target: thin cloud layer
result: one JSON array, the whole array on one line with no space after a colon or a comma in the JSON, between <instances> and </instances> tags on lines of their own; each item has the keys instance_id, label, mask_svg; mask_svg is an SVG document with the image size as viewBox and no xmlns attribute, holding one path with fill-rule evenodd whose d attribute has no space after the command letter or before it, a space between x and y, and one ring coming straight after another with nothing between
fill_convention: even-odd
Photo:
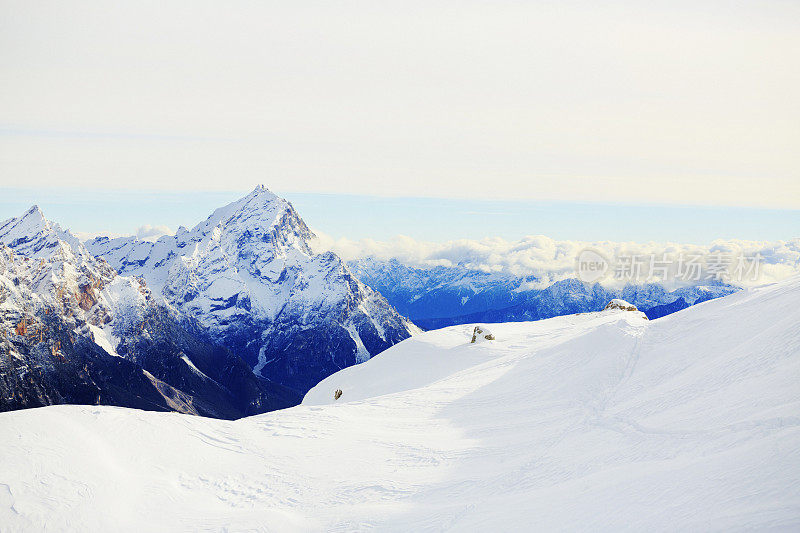
<instances>
[{"instance_id":1,"label":"thin cloud layer","mask_svg":"<svg viewBox=\"0 0 800 533\"><path fill-rule=\"evenodd\" d=\"M139 240L154 241L164 235L173 235L176 233L170 228L163 225L157 225L155 226L147 224L137 228L135 235Z\"/></svg>"},{"instance_id":2,"label":"thin cloud layer","mask_svg":"<svg viewBox=\"0 0 800 533\"><path fill-rule=\"evenodd\" d=\"M15 103L0 107L0 184L40 187L118 188L164 190L248 190L255 176L269 176L273 189L344 194L676 204L704 204L800 209L800 160L797 156L800 82L800 2L663 1L645 2L457 2L453 0L390 2L233 2L66 2L0 1L0 101Z\"/></svg>"},{"instance_id":3,"label":"thin cloud layer","mask_svg":"<svg viewBox=\"0 0 800 533\"><path fill-rule=\"evenodd\" d=\"M674 278L676 266L681 257L684 263L698 257L704 273L713 268L713 262L723 257L730 262L730 270L734 271L739 257L760 262L758 268L737 277L725 273L718 276L719 280L741 286L748 286L777 281L800 273L800 239L773 242L736 240L717 240L706 246L690 244L662 243L559 241L540 235L529 236L517 241L509 241L502 238L475 240L462 239L438 243L418 241L410 237L400 235L389 241L338 239L319 233L314 245L317 250L332 250L347 261L370 257L380 260L395 259L405 265L422 268L459 266L466 269L522 277L534 277L530 288L536 288L563 279L576 277L576 259L582 250L591 249L596 251L617 265L633 257L646 264L651 256L661 261L665 258L674 263L671 272L665 277L642 271L637 281L657 280L668 282L672 285L680 285L683 281ZM615 276L610 275L604 283L615 284Z\"/></svg>"},{"instance_id":4,"label":"thin cloud layer","mask_svg":"<svg viewBox=\"0 0 800 533\"><path fill-rule=\"evenodd\" d=\"M122 237L135 237L140 240L154 242L164 235L174 235L175 231L164 225L154 225L146 224L137 228L133 234L129 233L122 233L106 231L92 232L84 232L72 230L72 233L82 241L87 241L99 237L117 238Z\"/></svg>"}]
</instances>

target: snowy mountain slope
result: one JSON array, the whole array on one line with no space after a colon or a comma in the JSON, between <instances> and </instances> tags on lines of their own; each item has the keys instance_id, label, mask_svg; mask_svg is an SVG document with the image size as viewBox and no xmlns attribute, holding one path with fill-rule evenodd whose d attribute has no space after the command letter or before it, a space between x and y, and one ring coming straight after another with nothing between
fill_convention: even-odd
<instances>
[{"instance_id":1,"label":"snowy mountain slope","mask_svg":"<svg viewBox=\"0 0 800 533\"><path fill-rule=\"evenodd\" d=\"M122 274L143 277L154 293L183 315L198 321L213 340L242 355L258 374L303 393L323 378L340 369L362 361L411 335L416 328L393 309L383 297L354 278L344 263L332 252L314 255L307 242L314 236L289 203L260 185L247 196L214 212L209 218L191 230L181 228L175 236L163 236L155 242L126 238L97 238L86 244L93 253L104 258Z\"/></svg>"},{"instance_id":2,"label":"snowy mountain slope","mask_svg":"<svg viewBox=\"0 0 800 533\"><path fill-rule=\"evenodd\" d=\"M143 280L118 275L104 260L95 258L70 232L47 220L35 205L20 217L0 223L0 410L34 407L56 403L107 404L235 418L293 404L300 399L289 391L254 376L242 360L228 351L202 341L197 333L186 329L193 326L156 304ZM198 374L198 365L206 370Z\"/></svg>"},{"instance_id":3,"label":"snowy mountain slope","mask_svg":"<svg viewBox=\"0 0 800 533\"><path fill-rule=\"evenodd\" d=\"M94 263L94 258L77 238L68 231L63 229L58 224L48 221L39 207L34 205L20 217L7 219L0 224L0 242L4 242L18 253L32 259L49 259L54 256L58 256L68 261L80 263Z\"/></svg>"},{"instance_id":4,"label":"snowy mountain slope","mask_svg":"<svg viewBox=\"0 0 800 533\"><path fill-rule=\"evenodd\" d=\"M120 315L123 311L134 312L143 290L134 280L115 280L117 274L105 261L96 259L70 232L47 220L36 205L19 217L0 222L0 242L7 247L3 256L7 271L17 282L5 285L9 293L16 294L21 281L23 286L20 290L25 290L41 304L55 306L65 313L78 316L98 326L102 326L110 321L110 314L115 311Z\"/></svg>"},{"instance_id":5,"label":"snowy mountain slope","mask_svg":"<svg viewBox=\"0 0 800 533\"><path fill-rule=\"evenodd\" d=\"M461 325L412 337L362 364L341 371L312 388L301 406L232 422L113 408L62 406L0 414L0 521L7 530L264 530L268 531L421 530L624 530L797 530L800 522L800 278L699 304L654 322L646 320L640 312L615 310L491 326L497 340L471 344L472 327Z\"/></svg>"},{"instance_id":6,"label":"snowy mountain slope","mask_svg":"<svg viewBox=\"0 0 800 533\"><path fill-rule=\"evenodd\" d=\"M365 283L385 296L399 311L413 320L458 316L481 311L509 307L521 285L530 280L501 273L487 273L460 267L447 267L417 268L406 265L396 259L382 260L371 257L348 261L348 267Z\"/></svg>"},{"instance_id":7,"label":"snowy mountain slope","mask_svg":"<svg viewBox=\"0 0 800 533\"><path fill-rule=\"evenodd\" d=\"M368 257L348 262L353 272L365 283L385 296L390 303L424 329L437 329L451 325L476 322L499 322L535 320L568 314L600 310L610 299L621 297L631 302L648 314L651 308L657 308L650 318L656 318L700 302L734 293L738 288L720 283L694 285L668 290L662 284L652 283L641 285L629 284L620 289L596 284L584 284L575 279L561 280L543 288L533 276L519 277L504 273L486 273L461 266L422 268L408 266L395 259L384 260ZM683 306L674 303L682 298Z\"/></svg>"}]
</instances>

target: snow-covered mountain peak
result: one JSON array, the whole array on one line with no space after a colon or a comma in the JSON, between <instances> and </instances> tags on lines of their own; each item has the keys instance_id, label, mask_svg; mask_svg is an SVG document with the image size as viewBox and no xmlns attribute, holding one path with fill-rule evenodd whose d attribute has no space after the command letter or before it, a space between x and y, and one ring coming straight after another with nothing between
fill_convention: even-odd
<instances>
[{"instance_id":1,"label":"snow-covered mountain peak","mask_svg":"<svg viewBox=\"0 0 800 533\"><path fill-rule=\"evenodd\" d=\"M60 225L47 219L41 209L34 205L21 216L7 220L0 225L0 246L3 250L0 278L6 278L7 292L17 308L29 307L34 310L48 308L54 309L61 315L80 318L94 325L103 326L117 318L124 319L134 307L141 308L146 288L137 280L120 277L105 260L97 258L68 230L62 229Z\"/></svg>"},{"instance_id":2,"label":"snow-covered mountain peak","mask_svg":"<svg viewBox=\"0 0 800 533\"><path fill-rule=\"evenodd\" d=\"M214 211L208 218L190 230L179 230L175 236L164 236L154 243L131 238L99 238L86 243L92 252L105 259L121 273L143 277L151 289L172 307L202 324L214 341L237 349L256 370L257 374L275 379L302 392L330 372L366 359L411 334L415 328L394 310L383 297L358 281L335 253L314 254L308 242L315 237L289 202L259 185L246 196ZM303 363L311 370L300 368L300 357L323 359Z\"/></svg>"},{"instance_id":3,"label":"snow-covered mountain peak","mask_svg":"<svg viewBox=\"0 0 800 533\"><path fill-rule=\"evenodd\" d=\"M210 228L216 227L221 224L226 224L244 214L249 213L255 213L259 214L261 218L268 218L284 208L284 204L289 203L272 193L262 185L260 185L247 195L227 205L217 209L203 222L194 227L193 232L203 232Z\"/></svg>"},{"instance_id":4,"label":"snow-covered mountain peak","mask_svg":"<svg viewBox=\"0 0 800 533\"><path fill-rule=\"evenodd\" d=\"M38 206L34 205L21 216L8 219L0 224L0 238L11 247L23 245L45 235L50 234L52 230L51 226ZM12 242L16 246L10 246Z\"/></svg>"},{"instance_id":5,"label":"snow-covered mountain peak","mask_svg":"<svg viewBox=\"0 0 800 533\"><path fill-rule=\"evenodd\" d=\"M24 220L28 223L35 226L49 226L49 222L44 215L43 211L41 209L38 205L33 205L28 211L19 218L22 220Z\"/></svg>"},{"instance_id":6,"label":"snow-covered mountain peak","mask_svg":"<svg viewBox=\"0 0 800 533\"><path fill-rule=\"evenodd\" d=\"M94 257L81 242L68 230L62 229L59 224L49 221L38 206L34 205L21 216L8 219L0 224L0 242L4 243L17 253L30 258L43 259L48 260L52 258L82 262L91 261Z\"/></svg>"},{"instance_id":7,"label":"snow-covered mountain peak","mask_svg":"<svg viewBox=\"0 0 800 533\"><path fill-rule=\"evenodd\" d=\"M270 254L283 254L293 247L308 255L312 254L307 242L315 236L305 224L288 201L277 196L261 184L250 193L240 199L216 210L204 221L194 227L191 231L179 232L177 236L178 244L182 247L194 242L207 248L212 241L228 246L230 253L237 254L247 247L251 253L256 248L262 248L264 244L268 245Z\"/></svg>"},{"instance_id":8,"label":"snow-covered mountain peak","mask_svg":"<svg viewBox=\"0 0 800 533\"><path fill-rule=\"evenodd\" d=\"M47 219L37 206L0 225L0 410L57 403L105 403L145 408L165 409L231 418L288 405L295 401L296 395L255 377L245 362L233 353L210 343L190 325L185 326L179 315L159 303L140 277L120 276L104 259L95 257L74 235Z\"/></svg>"}]
</instances>

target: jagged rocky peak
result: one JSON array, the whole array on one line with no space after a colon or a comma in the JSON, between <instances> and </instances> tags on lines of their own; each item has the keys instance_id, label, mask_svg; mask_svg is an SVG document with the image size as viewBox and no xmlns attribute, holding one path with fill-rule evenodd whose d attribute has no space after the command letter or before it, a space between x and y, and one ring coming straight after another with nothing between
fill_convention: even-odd
<instances>
[{"instance_id":1,"label":"jagged rocky peak","mask_svg":"<svg viewBox=\"0 0 800 533\"><path fill-rule=\"evenodd\" d=\"M233 418L288 406L300 400L298 394L255 377L249 366L234 353L211 343L184 323L181 317L171 309L159 304L140 278L121 276L103 260L96 258L68 231L47 220L39 209L34 207L21 216L4 222L0 227L0 411L60 403L79 403L120 405L145 409L170 410L227 418Z\"/></svg>"},{"instance_id":2,"label":"jagged rocky peak","mask_svg":"<svg viewBox=\"0 0 800 533\"><path fill-rule=\"evenodd\" d=\"M191 229L181 226L175 235L165 235L154 242L141 240L135 237L121 237L117 238L99 237L85 243L92 253L104 258L122 273L132 273L149 278L147 270L159 269L162 265L178 256L203 256L215 250L228 256L244 258L281 256L293 249L307 255L313 255L308 243L314 236L289 202L273 193L263 185L258 185L252 192L240 199L216 210L206 219ZM259 269L256 264L252 272L257 276Z\"/></svg>"},{"instance_id":3,"label":"jagged rocky peak","mask_svg":"<svg viewBox=\"0 0 800 533\"><path fill-rule=\"evenodd\" d=\"M38 205L33 205L20 217L18 219L29 233L36 233L36 232L50 229L50 224L44 215L44 214Z\"/></svg>"},{"instance_id":4,"label":"jagged rocky peak","mask_svg":"<svg viewBox=\"0 0 800 533\"><path fill-rule=\"evenodd\" d=\"M199 322L210 338L242 355L258 375L278 382L302 393L332 372L364 360L409 336L417 329L380 295L360 282L336 254L329 252L315 255L308 243L314 236L289 202L259 185L244 197L216 210L205 220L190 230L162 237L154 243L131 238L94 240L87 243L92 252L103 257L121 273L144 277L154 294L183 315Z\"/></svg>"},{"instance_id":5,"label":"jagged rocky peak","mask_svg":"<svg viewBox=\"0 0 800 533\"><path fill-rule=\"evenodd\" d=\"M111 319L111 302L116 300L106 289L116 277L116 273L104 260L95 258L88 250L71 232L48 220L38 206L33 206L19 217L8 219L0 225L0 244L7 246L12 255L6 254L3 269L4 274L12 277L17 292L16 297L30 309L49 307L66 316L74 316L96 325L107 324Z\"/></svg>"},{"instance_id":6,"label":"jagged rocky peak","mask_svg":"<svg viewBox=\"0 0 800 533\"><path fill-rule=\"evenodd\" d=\"M56 223L50 222L38 206L34 205L21 216L8 219L0 224L0 242L4 243L16 252L31 258L49 259L54 256L59 256L63 259L89 260L93 257L83 244L69 230L64 230Z\"/></svg>"},{"instance_id":7,"label":"jagged rocky peak","mask_svg":"<svg viewBox=\"0 0 800 533\"><path fill-rule=\"evenodd\" d=\"M38 207L34 206L19 217L7 220L0 227L0 246L3 250L0 272L8 308L29 315L25 320L32 320L40 312L55 313L64 321L74 320L111 331L113 322L115 327L132 319L141 312L148 292L143 283L135 279L120 277L106 261L94 257L72 233L47 219ZM5 329L15 325L5 320Z\"/></svg>"},{"instance_id":8,"label":"jagged rocky peak","mask_svg":"<svg viewBox=\"0 0 800 533\"><path fill-rule=\"evenodd\" d=\"M13 217L4 221L0 227L0 237L12 247L17 247L42 237L56 233L56 228L46 218L38 205L34 205L19 217Z\"/></svg>"},{"instance_id":9,"label":"jagged rocky peak","mask_svg":"<svg viewBox=\"0 0 800 533\"><path fill-rule=\"evenodd\" d=\"M200 236L220 241L226 235L229 241L239 247L250 241L271 244L275 252L283 252L292 247L298 248L305 253L312 254L307 242L315 236L299 216L289 202L273 193L263 185L259 185L251 193L239 200L216 210L203 222L199 224L192 230L183 234L185 240L197 240Z\"/></svg>"}]
</instances>

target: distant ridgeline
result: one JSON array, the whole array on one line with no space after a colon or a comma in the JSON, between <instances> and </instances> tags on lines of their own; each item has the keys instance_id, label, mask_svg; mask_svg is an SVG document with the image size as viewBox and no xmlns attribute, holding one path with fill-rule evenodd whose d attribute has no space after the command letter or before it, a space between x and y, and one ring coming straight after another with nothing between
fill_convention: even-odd
<instances>
[{"instance_id":1,"label":"distant ridgeline","mask_svg":"<svg viewBox=\"0 0 800 533\"><path fill-rule=\"evenodd\" d=\"M407 266L394 259L384 261L370 258L348 262L350 268L359 279L383 295L401 313L426 331L452 325L480 322L532 321L570 314L601 310L611 299L620 298L632 303L652 320L702 302L736 292L739 288L721 283L696 285L668 291L662 285L655 283L639 285L630 284L621 289L607 288L600 284L587 284L575 279L562 280L542 289L524 288L534 279L472 270L462 267L447 267L439 266L428 269Z\"/></svg>"}]
</instances>

